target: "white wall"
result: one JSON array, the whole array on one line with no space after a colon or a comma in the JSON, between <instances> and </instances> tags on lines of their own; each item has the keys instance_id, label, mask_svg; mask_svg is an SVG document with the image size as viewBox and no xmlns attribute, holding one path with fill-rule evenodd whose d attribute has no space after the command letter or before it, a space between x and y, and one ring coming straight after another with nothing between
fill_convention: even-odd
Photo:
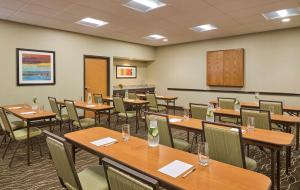
<instances>
[{"instance_id":1,"label":"white wall","mask_svg":"<svg viewBox=\"0 0 300 190\"><path fill-rule=\"evenodd\" d=\"M3 21L0 20L0 52L1 57L0 66L0 105L20 103L26 102L31 103L33 96L38 96L42 104L48 105L47 96L54 96L60 98L78 99L82 95L83 89L83 55L89 55L106 56L111 58L111 77L113 77L113 56L126 57L144 60L153 60L155 55L154 48L146 46L100 38L84 35L26 25ZM22 48L46 50L51 50L56 52L56 85L52 86L30 86L22 87L16 86L16 48Z\"/></svg>"},{"instance_id":2,"label":"white wall","mask_svg":"<svg viewBox=\"0 0 300 190\"><path fill-rule=\"evenodd\" d=\"M166 92L167 88L217 89L255 91L281 92L292 93L300 93L299 79L300 75L300 28L269 32L219 39L203 41L163 47L157 48L156 61L151 64L147 69L148 83L152 83L156 84L159 93L179 96L178 105L187 106L188 102L193 102L206 103L211 99L221 96L228 96L237 97L245 101L250 101L254 99L253 95L231 94L227 94L200 92L190 92L170 91ZM245 48L245 87L240 89L228 88L211 88L206 85L206 52L210 50L232 49L235 48ZM300 97L291 97L287 98L281 97L262 96L262 98L273 99L284 99L286 103L300 105Z\"/></svg>"}]
</instances>

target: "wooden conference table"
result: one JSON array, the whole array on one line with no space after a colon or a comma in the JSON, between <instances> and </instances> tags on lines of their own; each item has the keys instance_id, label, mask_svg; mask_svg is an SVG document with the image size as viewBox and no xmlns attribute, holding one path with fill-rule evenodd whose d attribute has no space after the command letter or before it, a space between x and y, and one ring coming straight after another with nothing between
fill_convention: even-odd
<instances>
[{"instance_id":1,"label":"wooden conference table","mask_svg":"<svg viewBox=\"0 0 300 190\"><path fill-rule=\"evenodd\" d=\"M290 166L290 151L291 151L290 147L293 145L294 135L292 134L282 132L259 129L255 128L253 132L247 132L243 133L242 137L244 142L255 145L260 146L267 148L271 150L271 172L272 188L275 181L275 154L277 158L277 174L276 179L277 185L277 189L280 189L280 151L285 147L287 148L286 167L286 172ZM181 119L181 121L175 122L170 122L171 127L196 133L197 134L201 134L203 130L202 125L202 120L191 118L187 120L180 116L176 116L170 115L169 118L174 118ZM246 129L245 127L242 128Z\"/></svg>"},{"instance_id":2,"label":"wooden conference table","mask_svg":"<svg viewBox=\"0 0 300 190\"><path fill-rule=\"evenodd\" d=\"M5 110L7 112L14 115L15 116L26 122L27 122L27 141L30 140L29 135L29 128L35 126L49 125L53 124L51 121L52 118L55 118L56 114L52 112L41 110L33 110L30 105L24 104L18 104L16 105L12 105L2 106ZM30 143L27 143L27 164L30 165ZM50 121L43 121L46 119L50 119Z\"/></svg>"},{"instance_id":3,"label":"wooden conference table","mask_svg":"<svg viewBox=\"0 0 300 190\"><path fill-rule=\"evenodd\" d=\"M175 103L178 98L179 97L173 96L166 96L156 95L156 99L161 100L162 100L166 101L167 107L168 108L171 102L173 105L173 113L175 116L175 109L176 111L175 107ZM144 94L136 94L136 97L137 95L140 99L141 98L145 99L146 97L146 95Z\"/></svg>"},{"instance_id":4,"label":"wooden conference table","mask_svg":"<svg viewBox=\"0 0 300 190\"><path fill-rule=\"evenodd\" d=\"M161 186L170 189L180 189L197 190L201 189L212 190L218 189L227 190L247 190L251 189L260 190L267 190L271 187L271 182L269 178L261 174L212 160L210 160L209 165L205 167L199 165L197 155L174 149L166 146L160 145L155 148L149 148L146 140L131 136L128 142L124 142L122 139L122 133L101 127L96 127L65 134L65 138L72 144L100 157L107 157L123 164L140 172L150 176L158 180ZM175 160L179 160L196 166L196 170L185 178L180 177L174 178L161 173L157 170ZM91 142L106 137L111 137L118 140L118 143L107 146L96 146L90 143Z\"/></svg>"}]
</instances>

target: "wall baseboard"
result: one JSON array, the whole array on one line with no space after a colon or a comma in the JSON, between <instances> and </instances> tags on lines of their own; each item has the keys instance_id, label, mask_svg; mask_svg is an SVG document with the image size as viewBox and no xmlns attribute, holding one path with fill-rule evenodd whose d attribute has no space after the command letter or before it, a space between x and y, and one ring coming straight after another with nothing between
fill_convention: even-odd
<instances>
[{"instance_id":1,"label":"wall baseboard","mask_svg":"<svg viewBox=\"0 0 300 190\"><path fill-rule=\"evenodd\" d=\"M246 91L228 90L215 90L199 89L195 89L177 88L167 88L168 90L173 91L179 91L196 92L205 92L222 93L230 93L247 94L254 94L258 92L260 95L264 95L281 96L285 96L300 97L300 94L294 93L275 92L271 92L255 91Z\"/></svg>"}]
</instances>

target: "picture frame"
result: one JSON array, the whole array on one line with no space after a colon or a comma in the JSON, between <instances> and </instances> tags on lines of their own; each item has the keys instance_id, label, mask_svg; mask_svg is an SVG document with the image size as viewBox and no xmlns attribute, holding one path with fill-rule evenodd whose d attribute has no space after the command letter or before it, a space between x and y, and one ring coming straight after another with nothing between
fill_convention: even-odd
<instances>
[{"instance_id":1,"label":"picture frame","mask_svg":"<svg viewBox=\"0 0 300 190\"><path fill-rule=\"evenodd\" d=\"M116 78L119 79L130 79L137 78L137 67L135 66L129 66L117 65L116 68Z\"/></svg>"},{"instance_id":2,"label":"picture frame","mask_svg":"<svg viewBox=\"0 0 300 190\"><path fill-rule=\"evenodd\" d=\"M55 64L55 51L38 50L32 49L16 48L16 60L17 66L16 64L17 71L16 76L17 74L17 86L21 86L42 85L55 85L56 81Z\"/></svg>"}]
</instances>

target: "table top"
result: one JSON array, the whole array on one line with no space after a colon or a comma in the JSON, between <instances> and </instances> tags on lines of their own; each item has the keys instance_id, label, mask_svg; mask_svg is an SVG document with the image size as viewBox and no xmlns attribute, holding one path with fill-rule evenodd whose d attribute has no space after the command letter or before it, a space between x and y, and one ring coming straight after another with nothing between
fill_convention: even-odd
<instances>
[{"instance_id":1,"label":"table top","mask_svg":"<svg viewBox=\"0 0 300 190\"><path fill-rule=\"evenodd\" d=\"M279 122L283 123L296 124L300 123L300 117L294 116L289 115L271 114L271 121L274 122ZM225 116L228 115L226 116L240 117L240 112L238 111L233 110L229 109L224 109L216 108L218 109L214 109L214 113L217 114Z\"/></svg>"},{"instance_id":2,"label":"table top","mask_svg":"<svg viewBox=\"0 0 300 190\"><path fill-rule=\"evenodd\" d=\"M148 101L137 99L129 99L123 98L124 103L129 104L147 104L150 102ZM109 101L111 102L113 101L113 97L107 96L108 97L103 97L104 102L105 101Z\"/></svg>"},{"instance_id":3,"label":"table top","mask_svg":"<svg viewBox=\"0 0 300 190\"><path fill-rule=\"evenodd\" d=\"M30 105L24 104L15 104L17 105L12 105L0 106L2 107L8 112L23 120L27 121L32 120L37 120L51 118L55 117L56 115L55 113L43 110L33 110ZM33 113L28 113L28 112L32 112Z\"/></svg>"},{"instance_id":4,"label":"table top","mask_svg":"<svg viewBox=\"0 0 300 190\"><path fill-rule=\"evenodd\" d=\"M156 98L162 100L175 100L179 98L175 96L168 96L156 95ZM147 95L143 94L135 94L139 97L144 97Z\"/></svg>"},{"instance_id":5,"label":"table top","mask_svg":"<svg viewBox=\"0 0 300 190\"><path fill-rule=\"evenodd\" d=\"M246 132L242 134L243 138L244 139L258 142L270 144L280 146L291 146L293 143L294 139L294 135L292 134L282 132L278 131L267 130L255 128L254 131L248 132L247 131L245 126L241 126L245 131ZM189 128L189 129L202 131L202 120L198 119L190 118L186 120L182 117L181 116L177 116L169 115L169 118L174 118L181 119L181 121L172 123L169 124L176 126L176 127Z\"/></svg>"},{"instance_id":6,"label":"table top","mask_svg":"<svg viewBox=\"0 0 300 190\"><path fill-rule=\"evenodd\" d=\"M251 189L262 190L266 190L270 188L271 182L269 178L261 174L216 161L210 160L209 165L205 167L199 165L197 155L189 153L161 145L155 148L149 148L146 140L131 136L128 142L123 142L121 133L119 132L99 127L91 128L65 134L65 138L70 142L79 145L85 149L97 154L106 156L139 171L159 180L164 184L169 184L177 188L182 189L197 190L201 189L212 190L218 189L227 190L247 190ZM196 170L187 177L183 179L181 176L174 178L159 172L158 169L175 160L179 160L196 166ZM117 139L118 143L106 147L102 146L98 147L90 143L91 142L106 137L111 137Z\"/></svg>"},{"instance_id":7,"label":"table top","mask_svg":"<svg viewBox=\"0 0 300 190\"><path fill-rule=\"evenodd\" d=\"M283 110L287 112L300 112L300 106L293 106L287 105L283 105ZM259 108L259 104L253 101L254 102L240 102L241 106L242 107L255 108ZM208 102L211 104L215 104L214 105L218 104L218 101L216 100L212 100Z\"/></svg>"},{"instance_id":8,"label":"table top","mask_svg":"<svg viewBox=\"0 0 300 190\"><path fill-rule=\"evenodd\" d=\"M87 110L94 111L101 111L113 109L114 107L110 105L104 104L99 104L95 103L89 104L87 102L79 101L74 101L74 103L75 107ZM58 104L64 104L64 101L58 100L60 101L57 101Z\"/></svg>"}]
</instances>

